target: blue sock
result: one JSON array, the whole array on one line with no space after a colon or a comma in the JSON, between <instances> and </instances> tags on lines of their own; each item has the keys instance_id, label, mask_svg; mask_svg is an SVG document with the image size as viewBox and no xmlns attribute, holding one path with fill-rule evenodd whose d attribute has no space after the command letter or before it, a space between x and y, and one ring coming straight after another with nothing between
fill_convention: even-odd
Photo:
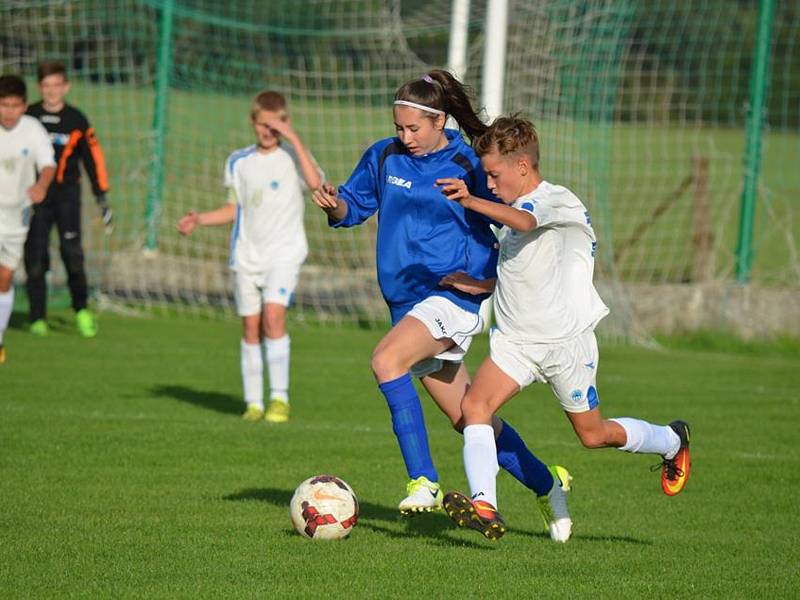
<instances>
[{"instance_id":1,"label":"blue sock","mask_svg":"<svg viewBox=\"0 0 800 600\"><path fill-rule=\"evenodd\" d=\"M379 388L385 397L391 414L394 432L397 438L409 477L413 480L423 475L433 482L438 482L438 474L433 465L420 399L413 385L411 376L407 373L395 379L381 384Z\"/></svg>"},{"instance_id":2,"label":"blue sock","mask_svg":"<svg viewBox=\"0 0 800 600\"><path fill-rule=\"evenodd\" d=\"M496 441L498 464L524 485L535 492L539 497L548 494L554 482L553 477L546 465L531 452L517 432L504 420L501 432Z\"/></svg>"}]
</instances>

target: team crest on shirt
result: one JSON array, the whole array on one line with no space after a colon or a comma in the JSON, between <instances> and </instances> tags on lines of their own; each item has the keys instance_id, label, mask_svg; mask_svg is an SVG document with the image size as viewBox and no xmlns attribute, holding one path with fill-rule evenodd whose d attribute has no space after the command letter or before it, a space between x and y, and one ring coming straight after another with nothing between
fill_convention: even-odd
<instances>
[{"instance_id":1,"label":"team crest on shirt","mask_svg":"<svg viewBox=\"0 0 800 600\"><path fill-rule=\"evenodd\" d=\"M393 185L407 189L411 189L413 183L409 180L406 180L402 178L391 175L387 175L386 182Z\"/></svg>"},{"instance_id":2,"label":"team crest on shirt","mask_svg":"<svg viewBox=\"0 0 800 600\"><path fill-rule=\"evenodd\" d=\"M277 180L272 180L270 183L270 188L274 191L278 189L280 184L279 183Z\"/></svg>"}]
</instances>

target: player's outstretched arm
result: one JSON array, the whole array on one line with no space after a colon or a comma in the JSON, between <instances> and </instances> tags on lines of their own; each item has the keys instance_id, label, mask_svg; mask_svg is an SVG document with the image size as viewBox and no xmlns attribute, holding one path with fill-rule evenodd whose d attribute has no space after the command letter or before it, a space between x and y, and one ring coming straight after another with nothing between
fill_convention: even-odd
<instances>
[{"instance_id":1,"label":"player's outstretched arm","mask_svg":"<svg viewBox=\"0 0 800 600\"><path fill-rule=\"evenodd\" d=\"M521 232L527 232L537 228L536 218L531 214L501 203L493 202L480 198L471 195L466 183L460 178L441 178L436 180L436 185L440 187L443 194L449 199L457 202L465 208L475 211L499 223Z\"/></svg>"},{"instance_id":2,"label":"player's outstretched arm","mask_svg":"<svg viewBox=\"0 0 800 600\"><path fill-rule=\"evenodd\" d=\"M496 278L492 278L481 280L476 279L463 272L454 272L444 277L439 281L439 285L443 287L451 287L460 291L474 295L479 295L492 293L496 285Z\"/></svg>"},{"instance_id":3,"label":"player's outstretched arm","mask_svg":"<svg viewBox=\"0 0 800 600\"><path fill-rule=\"evenodd\" d=\"M336 187L328 182L326 182L312 192L312 201L327 214L329 218L336 222L343 220L348 212L348 204L338 198Z\"/></svg>"},{"instance_id":4,"label":"player's outstretched arm","mask_svg":"<svg viewBox=\"0 0 800 600\"><path fill-rule=\"evenodd\" d=\"M234 221L236 214L236 205L232 203L228 203L223 206L215 210L203 212L190 211L183 216L177 223L177 230L183 235L189 236L197 226L208 226L229 224Z\"/></svg>"}]
</instances>

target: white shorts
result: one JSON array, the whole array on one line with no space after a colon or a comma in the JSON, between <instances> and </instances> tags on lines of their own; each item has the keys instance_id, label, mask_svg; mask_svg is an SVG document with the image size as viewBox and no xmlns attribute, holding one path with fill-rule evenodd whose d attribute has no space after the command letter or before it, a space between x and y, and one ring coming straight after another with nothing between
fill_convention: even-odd
<instances>
[{"instance_id":1,"label":"white shorts","mask_svg":"<svg viewBox=\"0 0 800 600\"><path fill-rule=\"evenodd\" d=\"M235 298L238 316L248 316L262 314L263 305L269 303L290 306L298 280L300 265L276 265L261 273L256 274L237 271L235 275Z\"/></svg>"},{"instance_id":2,"label":"white shorts","mask_svg":"<svg viewBox=\"0 0 800 600\"><path fill-rule=\"evenodd\" d=\"M439 371L443 365L443 361L456 362L460 363L468 350L473 336L481 332L483 328L483 319L479 314L470 312L458 306L448 299L441 296L431 296L416 304L407 314L422 322L428 329L434 339L449 338L454 342L454 346L436 356L419 362L412 366L411 371L412 375L420 378Z\"/></svg>"},{"instance_id":3,"label":"white shorts","mask_svg":"<svg viewBox=\"0 0 800 600\"><path fill-rule=\"evenodd\" d=\"M498 330L492 330L490 341L490 355L493 362L522 388L536 382L548 383L565 411L573 413L586 412L598 406L599 402L596 387L596 380L599 358L598 348L594 331L590 329L568 341L553 344L525 343L512 340Z\"/></svg>"},{"instance_id":4,"label":"white shorts","mask_svg":"<svg viewBox=\"0 0 800 600\"><path fill-rule=\"evenodd\" d=\"M26 233L21 235L17 234L0 234L0 265L1 265L13 271L17 270L22 259L26 237Z\"/></svg>"}]
</instances>

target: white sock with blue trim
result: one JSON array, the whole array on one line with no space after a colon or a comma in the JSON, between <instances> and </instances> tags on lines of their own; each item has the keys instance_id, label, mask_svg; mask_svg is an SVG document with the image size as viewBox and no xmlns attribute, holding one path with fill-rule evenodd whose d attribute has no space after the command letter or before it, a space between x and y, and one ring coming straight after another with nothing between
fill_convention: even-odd
<instances>
[{"instance_id":1,"label":"white sock with blue trim","mask_svg":"<svg viewBox=\"0 0 800 600\"><path fill-rule=\"evenodd\" d=\"M14 302L14 287L12 286L8 292L0 292L0 344L2 344L5 331L8 325L12 311Z\"/></svg>"},{"instance_id":2,"label":"white sock with blue trim","mask_svg":"<svg viewBox=\"0 0 800 600\"><path fill-rule=\"evenodd\" d=\"M646 421L632 418L614 418L608 419L619 424L625 431L627 438L626 444L620 447L619 450L634 453L643 453L658 454L668 458L674 457L680 447L680 437L668 426L655 425Z\"/></svg>"},{"instance_id":3,"label":"white sock with blue trim","mask_svg":"<svg viewBox=\"0 0 800 600\"><path fill-rule=\"evenodd\" d=\"M464 444L463 453L465 470L473 499L485 501L497 508L496 479L499 468L493 426L484 424L467 425L463 430Z\"/></svg>"},{"instance_id":4,"label":"white sock with blue trim","mask_svg":"<svg viewBox=\"0 0 800 600\"><path fill-rule=\"evenodd\" d=\"M264 341L264 349L268 370L270 386L270 399L276 399L288 403L289 399L288 395L289 381L290 353L290 336L287 334L279 338L266 338Z\"/></svg>"},{"instance_id":5,"label":"white sock with blue trim","mask_svg":"<svg viewBox=\"0 0 800 600\"><path fill-rule=\"evenodd\" d=\"M249 405L253 405L258 407L262 410L264 409L263 396L263 363L260 343L248 344L242 339L240 344L241 354L241 369L245 402Z\"/></svg>"}]
</instances>

